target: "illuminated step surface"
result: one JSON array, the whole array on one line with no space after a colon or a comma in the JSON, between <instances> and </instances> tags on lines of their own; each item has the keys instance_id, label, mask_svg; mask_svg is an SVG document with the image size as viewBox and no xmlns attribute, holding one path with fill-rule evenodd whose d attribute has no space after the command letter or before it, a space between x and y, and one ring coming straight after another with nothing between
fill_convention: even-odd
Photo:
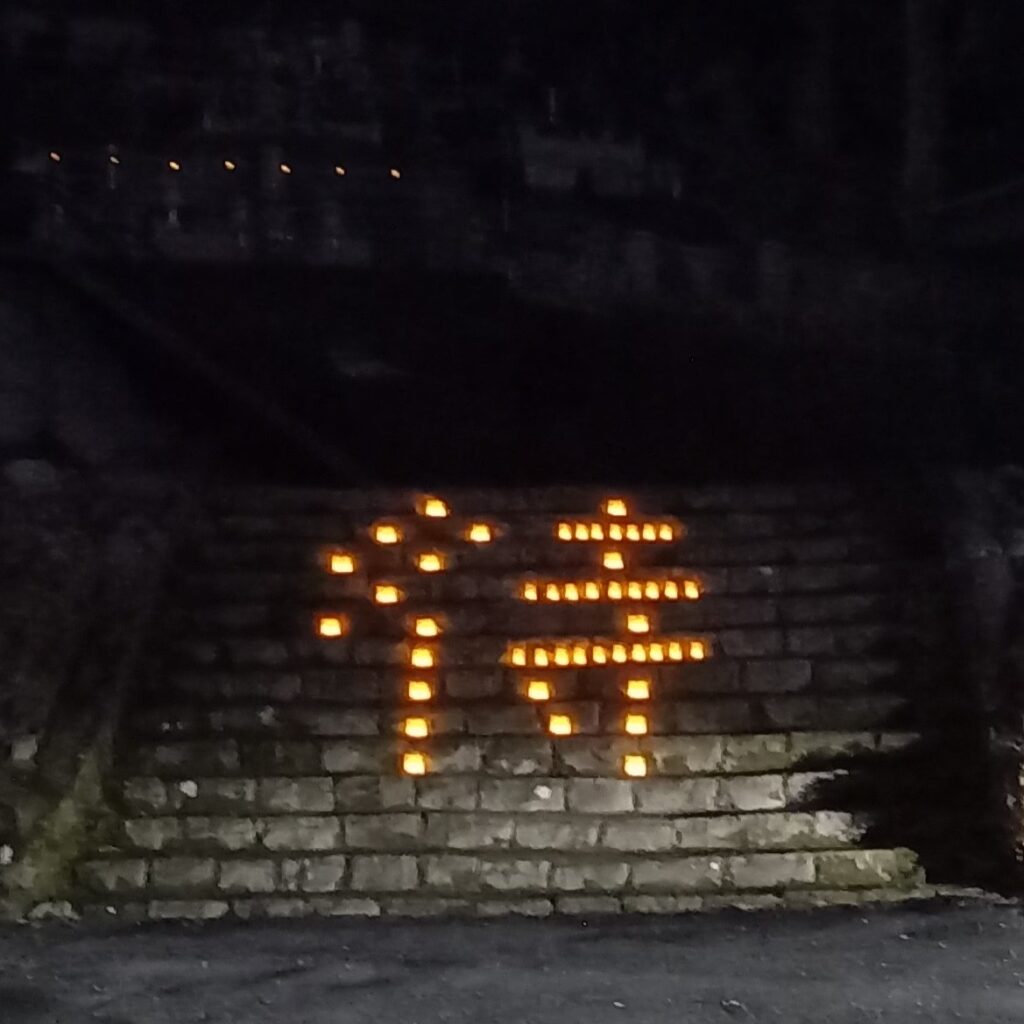
<instances>
[{"instance_id":1,"label":"illuminated step surface","mask_svg":"<svg viewBox=\"0 0 1024 1024\"><path fill-rule=\"evenodd\" d=\"M208 529L181 558L158 624L152 674L140 680L117 739L116 785L123 814L115 849L89 852L78 866L75 901L150 918L343 914L672 912L725 905L762 906L889 900L923 892L920 866L889 824L886 850L872 846L875 821L906 821L908 838L921 807L891 781L910 777L919 757L921 710L945 658L932 563L902 550L853 489L829 487L682 488L633 494L576 490L337 493L264 490L213 494Z\"/></svg>"}]
</instances>

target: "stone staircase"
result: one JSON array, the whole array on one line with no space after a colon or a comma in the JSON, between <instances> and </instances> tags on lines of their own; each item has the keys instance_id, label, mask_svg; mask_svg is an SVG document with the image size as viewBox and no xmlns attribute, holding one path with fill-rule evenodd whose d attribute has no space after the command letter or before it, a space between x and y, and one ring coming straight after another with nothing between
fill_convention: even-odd
<instances>
[{"instance_id":1,"label":"stone staircase","mask_svg":"<svg viewBox=\"0 0 1024 1024\"><path fill-rule=\"evenodd\" d=\"M159 625L159 667L139 684L122 722L110 798L121 820L77 869L79 904L148 919L270 916L645 912L900 899L922 891L923 871L890 825L921 810L887 805L884 781L920 740L922 693L942 652L944 626L934 564L906 553L865 498L849 488L804 486L655 490L618 495L579 489L418 494L237 490L211 495L203 527L180 560Z\"/></svg>"}]
</instances>

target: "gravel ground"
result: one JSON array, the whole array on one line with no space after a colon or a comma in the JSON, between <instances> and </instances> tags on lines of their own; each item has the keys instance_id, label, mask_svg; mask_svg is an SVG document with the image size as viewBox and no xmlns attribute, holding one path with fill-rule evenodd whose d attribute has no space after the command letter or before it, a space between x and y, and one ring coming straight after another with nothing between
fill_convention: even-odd
<instances>
[{"instance_id":1,"label":"gravel ground","mask_svg":"<svg viewBox=\"0 0 1024 1024\"><path fill-rule=\"evenodd\" d=\"M776 1022L1024 1022L1024 915L1016 904L936 903L862 911L840 910L716 914L681 917L537 921L335 921L106 927L57 924L0 928L0 1020L5 1024L165 1024L195 1021L306 1024L402 1024L522 1022L526 1024L767 1021Z\"/></svg>"}]
</instances>

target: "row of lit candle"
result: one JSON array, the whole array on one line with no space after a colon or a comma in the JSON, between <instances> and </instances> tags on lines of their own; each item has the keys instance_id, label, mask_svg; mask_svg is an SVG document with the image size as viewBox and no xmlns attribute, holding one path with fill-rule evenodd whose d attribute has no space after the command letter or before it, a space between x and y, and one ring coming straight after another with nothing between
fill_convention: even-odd
<instances>
[{"instance_id":1,"label":"row of lit candle","mask_svg":"<svg viewBox=\"0 0 1024 1024\"><path fill-rule=\"evenodd\" d=\"M527 580L522 583L519 594L522 600L530 602L585 602L634 600L659 601L698 600L701 595L700 583L694 579L677 580L673 579L646 579L642 580L591 580L581 581Z\"/></svg>"},{"instance_id":2,"label":"row of lit candle","mask_svg":"<svg viewBox=\"0 0 1024 1024\"><path fill-rule=\"evenodd\" d=\"M238 161L228 158L222 160L220 166L229 173L236 171L240 166ZM168 159L165 164L167 169L176 173L183 171L184 165L182 161L175 159ZM286 176L294 173L294 165L287 162L279 162L277 166L278 172ZM61 164L64 160L63 154L55 150L51 150L48 154L48 158L52 163ZM333 164L333 171L336 177L344 177L348 173L345 164ZM107 155L107 164L114 166L121 166L122 160L119 155L112 153ZM394 180L399 180L402 176L401 169L391 166L388 170L388 176Z\"/></svg>"},{"instance_id":3,"label":"row of lit candle","mask_svg":"<svg viewBox=\"0 0 1024 1024\"><path fill-rule=\"evenodd\" d=\"M505 659L509 664L519 667L583 667L620 664L668 663L705 660L709 652L708 642L700 639L681 638L642 642L600 641L583 640L572 642L513 643L507 647Z\"/></svg>"},{"instance_id":4,"label":"row of lit candle","mask_svg":"<svg viewBox=\"0 0 1024 1024\"><path fill-rule=\"evenodd\" d=\"M680 536L680 527L668 521L616 522L604 523L593 521L563 521L556 523L555 536L562 541L587 541L672 542Z\"/></svg>"},{"instance_id":5,"label":"row of lit candle","mask_svg":"<svg viewBox=\"0 0 1024 1024\"><path fill-rule=\"evenodd\" d=\"M408 751L403 753L401 760L401 770L404 775L411 776L423 776L429 773L430 767L429 757L422 751ZM637 753L623 755L622 762L622 770L624 775L630 778L644 778L648 773L648 760L645 755Z\"/></svg>"}]
</instances>

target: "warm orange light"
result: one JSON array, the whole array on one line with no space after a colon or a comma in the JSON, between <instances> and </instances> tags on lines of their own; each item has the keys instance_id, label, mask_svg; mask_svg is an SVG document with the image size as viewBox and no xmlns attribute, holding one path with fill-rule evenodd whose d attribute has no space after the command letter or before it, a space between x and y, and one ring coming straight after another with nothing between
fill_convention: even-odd
<instances>
[{"instance_id":1,"label":"warm orange light","mask_svg":"<svg viewBox=\"0 0 1024 1024\"><path fill-rule=\"evenodd\" d=\"M644 634L650 632L651 625L649 616L642 613L629 613L626 618L626 627L628 632L635 634Z\"/></svg>"},{"instance_id":2,"label":"warm orange light","mask_svg":"<svg viewBox=\"0 0 1024 1024\"><path fill-rule=\"evenodd\" d=\"M413 667L420 668L430 668L435 666L435 656L434 652L431 648L423 646L417 646L412 648L410 655L410 663Z\"/></svg>"},{"instance_id":3,"label":"warm orange light","mask_svg":"<svg viewBox=\"0 0 1024 1024\"><path fill-rule=\"evenodd\" d=\"M554 661L557 666L564 667L569 665L571 661L571 655L570 650L567 646L561 645L556 645L554 653Z\"/></svg>"},{"instance_id":4,"label":"warm orange light","mask_svg":"<svg viewBox=\"0 0 1024 1024\"><path fill-rule=\"evenodd\" d=\"M633 662L638 663L645 663L647 660L647 647L641 643L636 643L632 645L630 652L630 657Z\"/></svg>"},{"instance_id":5,"label":"warm orange light","mask_svg":"<svg viewBox=\"0 0 1024 1024\"><path fill-rule=\"evenodd\" d=\"M648 721L646 716L642 714L627 714L625 721L625 732L630 735L645 735L648 731Z\"/></svg>"},{"instance_id":6,"label":"warm orange light","mask_svg":"<svg viewBox=\"0 0 1024 1024\"><path fill-rule=\"evenodd\" d=\"M644 596L649 600L657 600L661 595L659 584L655 581L648 581L644 586Z\"/></svg>"},{"instance_id":7,"label":"warm orange light","mask_svg":"<svg viewBox=\"0 0 1024 1024\"><path fill-rule=\"evenodd\" d=\"M606 664L608 660L608 651L606 647L599 644L594 644L590 650L590 654L593 664Z\"/></svg>"},{"instance_id":8,"label":"warm orange light","mask_svg":"<svg viewBox=\"0 0 1024 1024\"><path fill-rule=\"evenodd\" d=\"M407 752L403 754L402 763L402 770L404 774L409 775L421 776L427 774L427 759L422 753L416 752Z\"/></svg>"},{"instance_id":9,"label":"warm orange light","mask_svg":"<svg viewBox=\"0 0 1024 1024\"><path fill-rule=\"evenodd\" d=\"M402 538L402 533L400 529L396 524L386 523L378 523L373 528L373 538L378 544L387 545L398 544Z\"/></svg>"},{"instance_id":10,"label":"warm orange light","mask_svg":"<svg viewBox=\"0 0 1024 1024\"><path fill-rule=\"evenodd\" d=\"M628 513L627 504L623 498L609 498L604 505L604 511L606 515L613 517L625 517Z\"/></svg>"},{"instance_id":11,"label":"warm orange light","mask_svg":"<svg viewBox=\"0 0 1024 1024\"><path fill-rule=\"evenodd\" d=\"M635 677L627 680L626 687L626 696L632 700L646 700L650 699L650 680L644 677Z\"/></svg>"},{"instance_id":12,"label":"warm orange light","mask_svg":"<svg viewBox=\"0 0 1024 1024\"><path fill-rule=\"evenodd\" d=\"M574 602L578 601L580 596L578 586L574 583L566 583L564 586L564 591L565 601Z\"/></svg>"},{"instance_id":13,"label":"warm orange light","mask_svg":"<svg viewBox=\"0 0 1024 1024\"><path fill-rule=\"evenodd\" d=\"M691 660L704 660L706 656L706 649L704 643L700 641L691 641L689 645L689 656Z\"/></svg>"},{"instance_id":14,"label":"warm orange light","mask_svg":"<svg viewBox=\"0 0 1024 1024\"><path fill-rule=\"evenodd\" d=\"M419 738L426 738L430 731L427 719L419 717L405 719L402 726L402 730L407 737L416 739Z\"/></svg>"},{"instance_id":15,"label":"warm orange light","mask_svg":"<svg viewBox=\"0 0 1024 1024\"><path fill-rule=\"evenodd\" d=\"M601 523L592 523L590 526L590 539L597 541L600 541L604 539L604 529Z\"/></svg>"},{"instance_id":16,"label":"warm orange light","mask_svg":"<svg viewBox=\"0 0 1024 1024\"><path fill-rule=\"evenodd\" d=\"M433 696L433 692L431 684L424 680L409 680L407 684L407 696L410 701L422 702L431 700Z\"/></svg>"},{"instance_id":17,"label":"warm orange light","mask_svg":"<svg viewBox=\"0 0 1024 1024\"><path fill-rule=\"evenodd\" d=\"M625 533L623 526L617 523L615 524L611 524L608 529L608 539L615 541L620 541L624 539Z\"/></svg>"},{"instance_id":18,"label":"warm orange light","mask_svg":"<svg viewBox=\"0 0 1024 1024\"><path fill-rule=\"evenodd\" d=\"M336 574L350 574L354 572L356 565L354 556L346 552L334 552L330 554L329 564L330 572Z\"/></svg>"},{"instance_id":19,"label":"warm orange light","mask_svg":"<svg viewBox=\"0 0 1024 1024\"><path fill-rule=\"evenodd\" d=\"M237 166L235 162L231 160L225 160L223 163L224 168L229 172L233 172Z\"/></svg>"},{"instance_id":20,"label":"warm orange light","mask_svg":"<svg viewBox=\"0 0 1024 1024\"><path fill-rule=\"evenodd\" d=\"M174 160L170 160L167 165L170 170L174 172L179 172L181 169L181 165L178 161Z\"/></svg>"},{"instance_id":21,"label":"warm orange light","mask_svg":"<svg viewBox=\"0 0 1024 1024\"><path fill-rule=\"evenodd\" d=\"M375 603L383 605L397 604L401 601L404 595L398 586L391 584L385 584L376 584L374 590L374 599Z\"/></svg>"},{"instance_id":22,"label":"warm orange light","mask_svg":"<svg viewBox=\"0 0 1024 1024\"><path fill-rule=\"evenodd\" d=\"M292 174L292 170L291 166L285 163L281 163L279 166L279 170L282 174L287 175Z\"/></svg>"},{"instance_id":23,"label":"warm orange light","mask_svg":"<svg viewBox=\"0 0 1024 1024\"><path fill-rule=\"evenodd\" d=\"M344 635L346 624L344 618L337 616L320 616L317 621L317 631L320 636L326 638L335 638Z\"/></svg>"},{"instance_id":24,"label":"warm orange light","mask_svg":"<svg viewBox=\"0 0 1024 1024\"><path fill-rule=\"evenodd\" d=\"M568 541L573 539L573 529L571 524L567 522L560 522L557 527L557 535L558 539Z\"/></svg>"},{"instance_id":25,"label":"warm orange light","mask_svg":"<svg viewBox=\"0 0 1024 1024\"><path fill-rule=\"evenodd\" d=\"M435 637L441 634L441 628L437 619L430 617L420 617L415 619L414 624L414 634L421 637Z\"/></svg>"},{"instance_id":26,"label":"warm orange light","mask_svg":"<svg viewBox=\"0 0 1024 1024\"><path fill-rule=\"evenodd\" d=\"M664 645L660 643L651 643L648 647L648 657L651 662L660 662L664 661L665 655Z\"/></svg>"},{"instance_id":27,"label":"warm orange light","mask_svg":"<svg viewBox=\"0 0 1024 1024\"><path fill-rule=\"evenodd\" d=\"M60 163L62 159L61 154L55 151L50 151L48 155L50 160L56 163Z\"/></svg>"},{"instance_id":28,"label":"warm orange light","mask_svg":"<svg viewBox=\"0 0 1024 1024\"><path fill-rule=\"evenodd\" d=\"M674 527L668 523L663 523L658 525L658 536L661 541L671 541L675 539L676 532Z\"/></svg>"},{"instance_id":29,"label":"warm orange light","mask_svg":"<svg viewBox=\"0 0 1024 1024\"><path fill-rule=\"evenodd\" d=\"M700 587L698 582L694 580L688 580L684 582L683 592L686 599L694 600L698 599L701 595Z\"/></svg>"},{"instance_id":30,"label":"warm orange light","mask_svg":"<svg viewBox=\"0 0 1024 1024\"><path fill-rule=\"evenodd\" d=\"M551 735L562 736L571 735L573 730L572 720L569 715L556 714L549 716L548 726L548 730Z\"/></svg>"},{"instance_id":31,"label":"warm orange light","mask_svg":"<svg viewBox=\"0 0 1024 1024\"><path fill-rule=\"evenodd\" d=\"M401 172L396 168L390 168L389 173L391 178L396 180L401 178Z\"/></svg>"},{"instance_id":32,"label":"warm orange light","mask_svg":"<svg viewBox=\"0 0 1024 1024\"><path fill-rule=\"evenodd\" d=\"M533 662L536 667L548 667L550 664L550 658L548 652L541 648L536 648L533 653Z\"/></svg>"},{"instance_id":33,"label":"warm orange light","mask_svg":"<svg viewBox=\"0 0 1024 1024\"><path fill-rule=\"evenodd\" d=\"M643 596L643 585L638 581L629 581L626 586L626 592L629 599L634 600L640 600Z\"/></svg>"},{"instance_id":34,"label":"warm orange light","mask_svg":"<svg viewBox=\"0 0 1024 1024\"><path fill-rule=\"evenodd\" d=\"M667 656L670 661L679 661L683 660L683 649L682 644L677 641L672 641L667 644Z\"/></svg>"},{"instance_id":35,"label":"warm orange light","mask_svg":"<svg viewBox=\"0 0 1024 1024\"><path fill-rule=\"evenodd\" d=\"M620 643L612 644L611 658L614 663L624 663L628 661L628 652L626 646Z\"/></svg>"},{"instance_id":36,"label":"warm orange light","mask_svg":"<svg viewBox=\"0 0 1024 1024\"><path fill-rule=\"evenodd\" d=\"M667 580L663 585L663 592L666 599L671 600L677 600L679 595L678 585L675 581Z\"/></svg>"},{"instance_id":37,"label":"warm orange light","mask_svg":"<svg viewBox=\"0 0 1024 1024\"><path fill-rule=\"evenodd\" d=\"M602 563L605 568L611 570L623 570L625 567L624 559L621 552L612 550L604 552L602 558Z\"/></svg>"},{"instance_id":38,"label":"warm orange light","mask_svg":"<svg viewBox=\"0 0 1024 1024\"><path fill-rule=\"evenodd\" d=\"M541 680L530 680L527 685L527 696L530 700L539 701L548 701L551 697L551 689L548 682Z\"/></svg>"},{"instance_id":39,"label":"warm orange light","mask_svg":"<svg viewBox=\"0 0 1024 1024\"><path fill-rule=\"evenodd\" d=\"M422 500L420 508L421 514L429 518L445 518L449 516L449 509L447 504L442 499L435 497L427 497Z\"/></svg>"},{"instance_id":40,"label":"warm orange light","mask_svg":"<svg viewBox=\"0 0 1024 1024\"><path fill-rule=\"evenodd\" d=\"M521 594L523 599L529 601L538 601L538 588L535 582L530 581L523 584Z\"/></svg>"},{"instance_id":41,"label":"warm orange light","mask_svg":"<svg viewBox=\"0 0 1024 1024\"><path fill-rule=\"evenodd\" d=\"M579 666L586 666L588 663L588 649L586 644L573 644L571 651L571 656L572 664Z\"/></svg>"},{"instance_id":42,"label":"warm orange light","mask_svg":"<svg viewBox=\"0 0 1024 1024\"><path fill-rule=\"evenodd\" d=\"M553 602L558 602L561 598L561 591L556 583L548 583L545 588L545 596L548 601Z\"/></svg>"},{"instance_id":43,"label":"warm orange light","mask_svg":"<svg viewBox=\"0 0 1024 1024\"><path fill-rule=\"evenodd\" d=\"M623 760L623 770L625 775L635 778L645 777L647 774L647 760L645 756L640 754L627 754Z\"/></svg>"},{"instance_id":44,"label":"warm orange light","mask_svg":"<svg viewBox=\"0 0 1024 1024\"><path fill-rule=\"evenodd\" d=\"M657 529L655 524L651 523L644 523L642 526L642 539L645 541L653 541L657 539Z\"/></svg>"},{"instance_id":45,"label":"warm orange light","mask_svg":"<svg viewBox=\"0 0 1024 1024\"><path fill-rule=\"evenodd\" d=\"M641 540L641 535L639 525L631 523L626 526L626 540L635 542Z\"/></svg>"},{"instance_id":46,"label":"warm orange light","mask_svg":"<svg viewBox=\"0 0 1024 1024\"><path fill-rule=\"evenodd\" d=\"M586 600L599 600L601 595L600 586L597 582L591 581L584 584L584 595Z\"/></svg>"},{"instance_id":47,"label":"warm orange light","mask_svg":"<svg viewBox=\"0 0 1024 1024\"><path fill-rule=\"evenodd\" d=\"M587 524L579 522L575 524L574 531L574 538L578 541L587 541L589 538L589 530Z\"/></svg>"},{"instance_id":48,"label":"warm orange light","mask_svg":"<svg viewBox=\"0 0 1024 1024\"><path fill-rule=\"evenodd\" d=\"M490 525L483 523L475 523L470 525L465 535L467 540L473 543L490 543L493 539L493 532Z\"/></svg>"},{"instance_id":49,"label":"warm orange light","mask_svg":"<svg viewBox=\"0 0 1024 1024\"><path fill-rule=\"evenodd\" d=\"M344 176L346 173L346 168L341 165L334 165L334 173L338 176Z\"/></svg>"},{"instance_id":50,"label":"warm orange light","mask_svg":"<svg viewBox=\"0 0 1024 1024\"><path fill-rule=\"evenodd\" d=\"M607 595L610 600L621 600L624 595L624 589L621 583L617 581L612 581L607 584Z\"/></svg>"},{"instance_id":51,"label":"warm orange light","mask_svg":"<svg viewBox=\"0 0 1024 1024\"><path fill-rule=\"evenodd\" d=\"M445 567L445 561L444 556L437 552L426 552L418 554L416 562L417 568L422 572L437 572L442 571Z\"/></svg>"},{"instance_id":52,"label":"warm orange light","mask_svg":"<svg viewBox=\"0 0 1024 1024\"><path fill-rule=\"evenodd\" d=\"M521 646L513 646L510 651L510 660L512 665L519 666L525 666L527 663L527 652L525 647Z\"/></svg>"}]
</instances>

